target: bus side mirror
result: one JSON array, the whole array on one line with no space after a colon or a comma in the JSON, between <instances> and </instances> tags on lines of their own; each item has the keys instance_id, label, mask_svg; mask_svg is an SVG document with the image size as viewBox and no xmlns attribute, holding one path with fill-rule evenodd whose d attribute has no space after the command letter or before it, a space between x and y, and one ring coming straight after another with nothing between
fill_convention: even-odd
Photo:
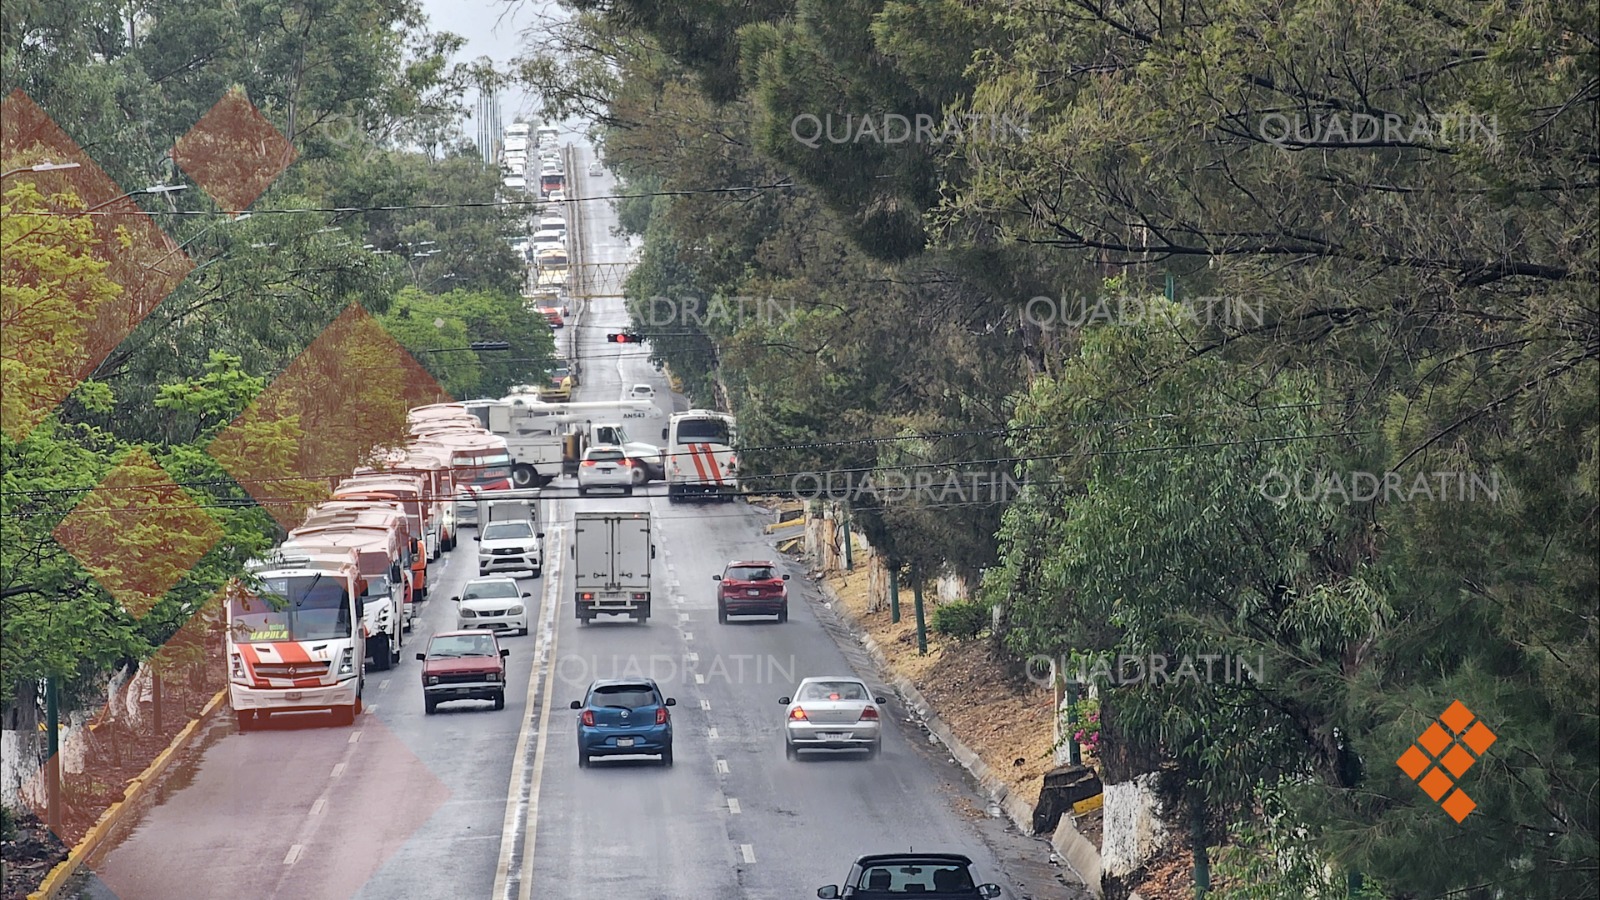
<instances>
[{"instance_id":1,"label":"bus side mirror","mask_svg":"<svg viewBox=\"0 0 1600 900\"><path fill-rule=\"evenodd\" d=\"M669 431L667 428L663 428L661 434L662 440L667 440L669 437Z\"/></svg>"},{"instance_id":2,"label":"bus side mirror","mask_svg":"<svg viewBox=\"0 0 1600 900\"><path fill-rule=\"evenodd\" d=\"M652 559L656 558L656 547L652 543L651 548L651 557Z\"/></svg>"}]
</instances>

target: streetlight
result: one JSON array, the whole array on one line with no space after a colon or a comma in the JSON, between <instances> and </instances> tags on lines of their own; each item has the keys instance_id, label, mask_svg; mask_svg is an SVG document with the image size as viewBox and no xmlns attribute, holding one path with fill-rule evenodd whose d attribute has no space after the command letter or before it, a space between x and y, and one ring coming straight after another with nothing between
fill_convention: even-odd
<instances>
[{"instance_id":1,"label":"streetlight","mask_svg":"<svg viewBox=\"0 0 1600 900\"><path fill-rule=\"evenodd\" d=\"M0 179L23 172L41 172L74 169L80 168L80 164L75 162L67 163L54 163L49 161L30 166L17 168L0 174Z\"/></svg>"}]
</instances>

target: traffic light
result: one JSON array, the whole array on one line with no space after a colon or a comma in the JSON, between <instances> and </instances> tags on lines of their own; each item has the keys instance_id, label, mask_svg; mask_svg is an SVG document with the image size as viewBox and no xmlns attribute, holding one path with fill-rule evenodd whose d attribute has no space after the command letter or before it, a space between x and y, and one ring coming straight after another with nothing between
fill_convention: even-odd
<instances>
[{"instance_id":1,"label":"traffic light","mask_svg":"<svg viewBox=\"0 0 1600 900\"><path fill-rule=\"evenodd\" d=\"M608 342L619 343L643 343L644 339L639 335L635 333L608 333L607 338Z\"/></svg>"}]
</instances>

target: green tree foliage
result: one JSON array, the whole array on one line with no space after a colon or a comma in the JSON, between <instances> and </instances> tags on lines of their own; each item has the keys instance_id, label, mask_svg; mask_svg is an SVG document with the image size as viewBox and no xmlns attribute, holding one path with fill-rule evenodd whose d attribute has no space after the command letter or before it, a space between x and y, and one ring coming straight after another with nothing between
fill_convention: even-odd
<instances>
[{"instance_id":1,"label":"green tree foliage","mask_svg":"<svg viewBox=\"0 0 1600 900\"><path fill-rule=\"evenodd\" d=\"M463 399L485 396L501 397L517 384L537 384L553 365L555 348L552 333L542 316L524 304L518 296L460 290L433 296L409 288L402 290L380 323L434 376L451 396ZM509 352L455 349L442 353L421 353L417 350L463 348L480 341L503 341L510 344Z\"/></svg>"}]
</instances>

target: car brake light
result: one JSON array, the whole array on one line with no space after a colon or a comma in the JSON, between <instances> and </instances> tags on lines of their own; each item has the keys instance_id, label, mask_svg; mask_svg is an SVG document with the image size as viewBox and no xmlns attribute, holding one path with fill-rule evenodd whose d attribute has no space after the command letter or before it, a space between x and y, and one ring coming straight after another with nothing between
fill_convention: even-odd
<instances>
[{"instance_id":1,"label":"car brake light","mask_svg":"<svg viewBox=\"0 0 1600 900\"><path fill-rule=\"evenodd\" d=\"M594 600L594 593L584 593L580 595L582 600Z\"/></svg>"},{"instance_id":2,"label":"car brake light","mask_svg":"<svg viewBox=\"0 0 1600 900\"><path fill-rule=\"evenodd\" d=\"M631 459L625 458L621 460L620 459L619 464L626 467L631 467L634 465L634 461Z\"/></svg>"},{"instance_id":3,"label":"car brake light","mask_svg":"<svg viewBox=\"0 0 1600 900\"><path fill-rule=\"evenodd\" d=\"M646 599L646 594L641 592L637 592L632 595L632 599L637 600L641 600Z\"/></svg>"},{"instance_id":4,"label":"car brake light","mask_svg":"<svg viewBox=\"0 0 1600 900\"><path fill-rule=\"evenodd\" d=\"M582 714L581 719L584 726L592 727L595 726L595 721L593 712L590 710L585 710Z\"/></svg>"},{"instance_id":5,"label":"car brake light","mask_svg":"<svg viewBox=\"0 0 1600 900\"><path fill-rule=\"evenodd\" d=\"M869 706L864 708L860 715L859 721L875 721L879 720L879 715L878 711L875 707Z\"/></svg>"},{"instance_id":6,"label":"car brake light","mask_svg":"<svg viewBox=\"0 0 1600 900\"><path fill-rule=\"evenodd\" d=\"M596 465L596 462L593 460L584 460L581 464L587 467L592 467Z\"/></svg>"},{"instance_id":7,"label":"car brake light","mask_svg":"<svg viewBox=\"0 0 1600 900\"><path fill-rule=\"evenodd\" d=\"M791 719L803 721L808 718L802 707L795 707L790 715Z\"/></svg>"},{"instance_id":8,"label":"car brake light","mask_svg":"<svg viewBox=\"0 0 1600 900\"><path fill-rule=\"evenodd\" d=\"M655 725L662 725L667 723L669 719L668 710L664 707L657 708Z\"/></svg>"}]
</instances>

